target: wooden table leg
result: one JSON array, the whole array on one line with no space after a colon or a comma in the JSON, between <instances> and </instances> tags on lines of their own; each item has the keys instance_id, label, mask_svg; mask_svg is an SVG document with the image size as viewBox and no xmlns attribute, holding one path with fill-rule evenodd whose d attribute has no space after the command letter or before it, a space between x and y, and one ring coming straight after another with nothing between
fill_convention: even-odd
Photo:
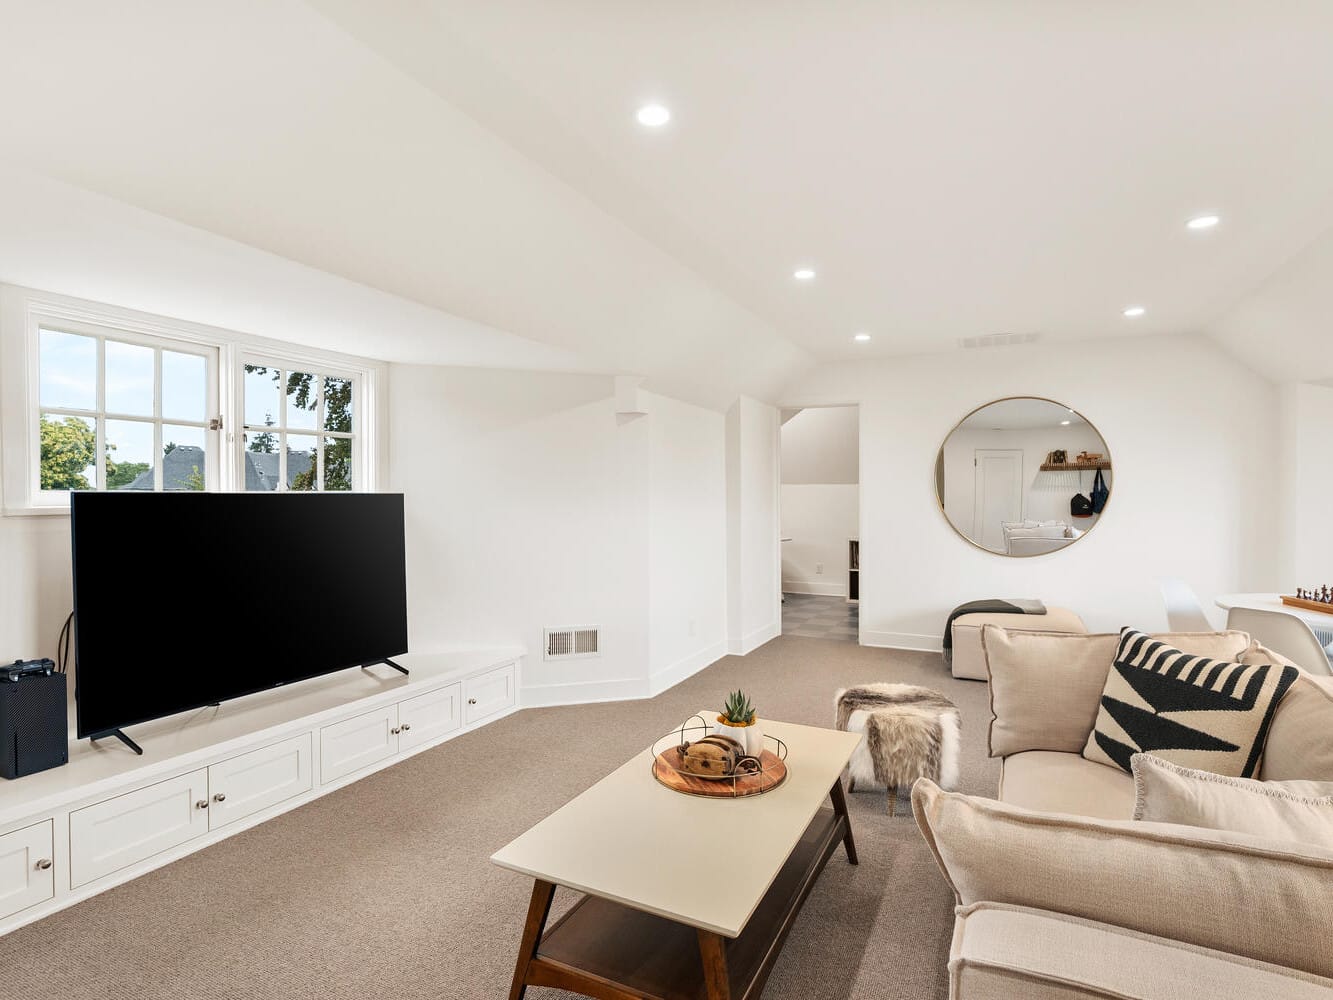
<instances>
[{"instance_id":1,"label":"wooden table leg","mask_svg":"<svg viewBox=\"0 0 1333 1000\"><path fill-rule=\"evenodd\" d=\"M530 965L536 955L551 908L556 885L552 883L536 879L534 886L526 919L511 990L509 996L510 1000L523 1000L526 990L526 981Z\"/></svg>"},{"instance_id":2,"label":"wooden table leg","mask_svg":"<svg viewBox=\"0 0 1333 1000\"><path fill-rule=\"evenodd\" d=\"M846 831L843 842L850 864L855 865L859 864L844 791L840 777L838 778L832 787L830 794L834 813L844 818L846 825Z\"/></svg>"},{"instance_id":3,"label":"wooden table leg","mask_svg":"<svg viewBox=\"0 0 1333 1000\"><path fill-rule=\"evenodd\" d=\"M698 939L704 974L706 1000L731 1000L730 982L725 949L725 942L721 936L711 932L698 930Z\"/></svg>"}]
</instances>

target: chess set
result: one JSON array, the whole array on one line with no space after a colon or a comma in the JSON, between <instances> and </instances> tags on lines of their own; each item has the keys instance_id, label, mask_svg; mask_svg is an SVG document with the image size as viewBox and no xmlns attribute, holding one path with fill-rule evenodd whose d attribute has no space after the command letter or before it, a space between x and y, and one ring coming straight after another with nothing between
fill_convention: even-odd
<instances>
[{"instance_id":1,"label":"chess set","mask_svg":"<svg viewBox=\"0 0 1333 1000\"><path fill-rule=\"evenodd\" d=\"M1323 613L1333 615L1333 587L1325 586L1308 590L1301 588L1297 588L1295 596L1281 595L1281 601L1286 605Z\"/></svg>"}]
</instances>

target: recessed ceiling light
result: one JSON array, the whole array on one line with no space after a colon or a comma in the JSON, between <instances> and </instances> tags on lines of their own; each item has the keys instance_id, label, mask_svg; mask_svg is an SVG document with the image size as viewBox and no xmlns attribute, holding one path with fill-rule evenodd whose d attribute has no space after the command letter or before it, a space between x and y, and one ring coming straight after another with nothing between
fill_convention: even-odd
<instances>
[{"instance_id":1,"label":"recessed ceiling light","mask_svg":"<svg viewBox=\"0 0 1333 1000\"><path fill-rule=\"evenodd\" d=\"M1205 230L1215 227L1220 221L1220 216L1208 214L1195 217L1191 219L1187 222L1187 228L1194 230Z\"/></svg>"},{"instance_id":2,"label":"recessed ceiling light","mask_svg":"<svg viewBox=\"0 0 1333 1000\"><path fill-rule=\"evenodd\" d=\"M669 109L659 104L647 104L638 109L636 116L639 123L647 127L655 128L663 126L670 120L671 116Z\"/></svg>"},{"instance_id":3,"label":"recessed ceiling light","mask_svg":"<svg viewBox=\"0 0 1333 1000\"><path fill-rule=\"evenodd\" d=\"M1070 420L1065 420L1060 422L1060 426L1067 426L1071 425L1072 421Z\"/></svg>"},{"instance_id":4,"label":"recessed ceiling light","mask_svg":"<svg viewBox=\"0 0 1333 1000\"><path fill-rule=\"evenodd\" d=\"M803 281L812 280L815 276L815 270L808 268L801 268L793 271L793 276L796 280Z\"/></svg>"},{"instance_id":5,"label":"recessed ceiling light","mask_svg":"<svg viewBox=\"0 0 1333 1000\"><path fill-rule=\"evenodd\" d=\"M1147 312L1144 306L1131 306L1123 309L1123 315L1128 318L1137 318L1142 316Z\"/></svg>"},{"instance_id":6,"label":"recessed ceiling light","mask_svg":"<svg viewBox=\"0 0 1333 1000\"><path fill-rule=\"evenodd\" d=\"M863 332L855 334L854 341L863 343L871 340L871 335Z\"/></svg>"}]
</instances>

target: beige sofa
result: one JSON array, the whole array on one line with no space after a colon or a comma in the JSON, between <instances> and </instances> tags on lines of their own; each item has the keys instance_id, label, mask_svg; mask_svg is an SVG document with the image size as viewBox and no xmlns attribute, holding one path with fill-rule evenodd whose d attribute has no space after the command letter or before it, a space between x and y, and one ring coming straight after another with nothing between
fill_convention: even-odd
<instances>
[{"instance_id":1,"label":"beige sofa","mask_svg":"<svg viewBox=\"0 0 1333 1000\"><path fill-rule=\"evenodd\" d=\"M1142 1000L1333 998L1333 850L1221 831L1131 820L1135 806L1135 779L1117 769L1084 759L1079 753L1091 732L1118 636L1060 637L988 626L983 635L991 683L990 755L1002 758L998 801L947 793L924 781L914 791L914 810L959 903L950 958L952 1000L1123 998ZM1263 780L1333 780L1333 680L1304 675L1293 685L1274 715L1260 775ZM1243 632L1167 636L1172 645L1200 655L1252 662L1264 658Z\"/></svg>"}]
</instances>

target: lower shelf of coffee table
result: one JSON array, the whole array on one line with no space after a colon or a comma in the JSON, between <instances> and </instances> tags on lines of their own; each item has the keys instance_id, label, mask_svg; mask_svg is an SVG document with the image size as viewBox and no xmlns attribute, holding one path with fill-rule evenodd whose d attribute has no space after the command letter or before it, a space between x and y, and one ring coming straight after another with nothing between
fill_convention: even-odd
<instances>
[{"instance_id":1,"label":"lower shelf of coffee table","mask_svg":"<svg viewBox=\"0 0 1333 1000\"><path fill-rule=\"evenodd\" d=\"M596 997L633 997L648 1000L704 1000L706 995L697 929L597 897L585 896L546 932L528 975L528 984L558 987ZM739 937L724 941L732 1000L758 997L793 922L832 853L842 842L848 828L847 819L822 808L802 837Z\"/></svg>"}]
</instances>

